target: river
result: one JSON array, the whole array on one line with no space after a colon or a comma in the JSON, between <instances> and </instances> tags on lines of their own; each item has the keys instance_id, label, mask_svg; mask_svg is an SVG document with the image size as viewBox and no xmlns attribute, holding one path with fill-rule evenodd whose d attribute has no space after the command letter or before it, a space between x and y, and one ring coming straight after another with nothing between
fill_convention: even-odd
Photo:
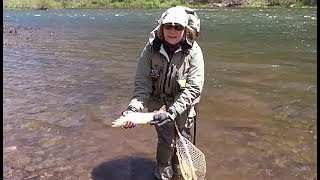
<instances>
[{"instance_id":1,"label":"river","mask_svg":"<svg viewBox=\"0 0 320 180\"><path fill-rule=\"evenodd\" d=\"M77 10L60 10L37 11L29 10L4 10L3 19L5 23L23 27L25 42L3 47L3 117L4 179L106 179L110 180L131 179L136 180L153 179L152 172L155 160L156 142L156 132L152 126L141 126L128 130L117 128L112 128L108 125L126 108L131 96L136 65L149 33L154 27L163 10L120 10L91 9ZM200 105L200 115L197 127L197 147L206 155L207 169L206 179L211 180L257 179L306 180L314 179L317 175L317 153L316 149L317 133L317 105L316 101L317 91L316 65L317 49L317 9L292 9L288 8L262 9L218 8L220 9L198 9L197 13L201 20L201 32L197 40L203 51L205 63L205 84ZM4 40L12 38L4 35Z\"/></svg>"}]
</instances>

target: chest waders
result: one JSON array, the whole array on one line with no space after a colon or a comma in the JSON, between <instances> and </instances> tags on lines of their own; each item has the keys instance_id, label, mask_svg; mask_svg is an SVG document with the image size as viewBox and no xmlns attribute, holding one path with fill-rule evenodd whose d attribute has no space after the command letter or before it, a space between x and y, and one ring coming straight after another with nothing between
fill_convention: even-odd
<instances>
[{"instance_id":1,"label":"chest waders","mask_svg":"<svg viewBox=\"0 0 320 180\"><path fill-rule=\"evenodd\" d=\"M159 106L165 105L168 109L176 99L177 95L182 92L185 87L188 70L190 66L189 61L190 56L185 52L183 51L175 53L169 61L167 61L166 57L158 51L159 52L152 50L150 60L149 58L150 66L150 71L149 75L152 79L152 85L153 91L151 95L151 100L154 102L159 102ZM162 180L171 179L172 176L180 174L178 157L176 156L175 139L177 135L177 131L173 122L169 122L161 126L155 126L158 135L157 152L156 158L157 160L157 166L154 173L156 178ZM196 115L190 119L189 115L190 109L189 107L185 112L178 116L175 120L182 135L191 141L192 136L190 130L191 126L189 120L193 121L194 128L193 141L195 144L196 126L196 117L198 113L196 108ZM179 80L185 83L178 83ZM197 104L192 106L198 107Z\"/></svg>"},{"instance_id":2,"label":"chest waders","mask_svg":"<svg viewBox=\"0 0 320 180\"><path fill-rule=\"evenodd\" d=\"M188 52L182 52L181 57L179 62L176 61L172 63L171 60L168 62L162 54L158 52L155 53L154 51L158 51L153 49L151 53L151 58L149 59L150 67L150 71L149 75L153 81L152 87L153 91L151 95L152 100L159 99L163 105L164 105L168 108L174 100L174 96L184 89L183 85L175 82L181 80L186 82L186 76L187 70L190 66ZM195 103L193 106L196 114L193 118L193 124L194 128L193 137L193 143L195 146L196 138L196 122L199 116L199 103Z\"/></svg>"}]
</instances>

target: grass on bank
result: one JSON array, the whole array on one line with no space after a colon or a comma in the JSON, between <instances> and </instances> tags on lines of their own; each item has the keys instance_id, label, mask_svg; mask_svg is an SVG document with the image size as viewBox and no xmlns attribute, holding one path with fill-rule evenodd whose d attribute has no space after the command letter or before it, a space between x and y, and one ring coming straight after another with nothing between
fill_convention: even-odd
<instances>
[{"instance_id":1,"label":"grass on bank","mask_svg":"<svg viewBox=\"0 0 320 180\"><path fill-rule=\"evenodd\" d=\"M166 0L4 0L3 5L4 9L50 9L85 8L142 8L146 9L155 8L166 8L178 5L181 5L189 7L194 7L201 8L212 7L212 2L226 2L229 0ZM297 8L310 7L310 3L305 3L316 1L314 0L248 0L241 6L244 7L295 7Z\"/></svg>"},{"instance_id":2,"label":"grass on bank","mask_svg":"<svg viewBox=\"0 0 320 180\"><path fill-rule=\"evenodd\" d=\"M244 4L243 7L291 7L298 8L317 7L317 0L249 0L248 3Z\"/></svg>"},{"instance_id":3,"label":"grass on bank","mask_svg":"<svg viewBox=\"0 0 320 180\"><path fill-rule=\"evenodd\" d=\"M147 9L152 8L166 8L178 5L182 5L192 7L187 3L182 2L179 0L173 0L162 2L159 0L75 0L71 1L63 0L4 0L3 5L4 9L50 9L85 8L143 8Z\"/></svg>"}]
</instances>

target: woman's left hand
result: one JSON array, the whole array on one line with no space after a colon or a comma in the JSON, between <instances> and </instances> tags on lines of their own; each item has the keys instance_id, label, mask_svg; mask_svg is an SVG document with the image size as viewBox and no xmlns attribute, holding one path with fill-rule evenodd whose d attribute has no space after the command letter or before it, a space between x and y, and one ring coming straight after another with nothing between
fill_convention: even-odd
<instances>
[{"instance_id":1,"label":"woman's left hand","mask_svg":"<svg viewBox=\"0 0 320 180\"><path fill-rule=\"evenodd\" d=\"M165 113L160 113L156 114L153 116L153 120L149 122L152 125L156 125L160 126L168 122L173 121L170 117L168 112L163 112Z\"/></svg>"}]
</instances>

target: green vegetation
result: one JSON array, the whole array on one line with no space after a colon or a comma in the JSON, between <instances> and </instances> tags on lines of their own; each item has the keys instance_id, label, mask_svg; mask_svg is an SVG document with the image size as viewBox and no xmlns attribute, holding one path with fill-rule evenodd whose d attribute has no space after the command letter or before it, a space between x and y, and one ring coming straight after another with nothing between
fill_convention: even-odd
<instances>
[{"instance_id":1,"label":"green vegetation","mask_svg":"<svg viewBox=\"0 0 320 180\"><path fill-rule=\"evenodd\" d=\"M5 0L3 3L4 9L53 9L76 8L165 8L177 5L181 5L190 6L190 5L179 0L173 0L162 2L159 0Z\"/></svg>"},{"instance_id":2,"label":"green vegetation","mask_svg":"<svg viewBox=\"0 0 320 180\"><path fill-rule=\"evenodd\" d=\"M250 3L249 3L244 6L255 7L294 7L299 8L312 7L316 7L317 5L317 0L251 0Z\"/></svg>"},{"instance_id":3,"label":"green vegetation","mask_svg":"<svg viewBox=\"0 0 320 180\"><path fill-rule=\"evenodd\" d=\"M4 9L52 9L75 8L166 8L177 5L182 5L190 7L203 7L201 8L212 7L218 4L221 6L227 6L252 7L295 7L299 8L308 7L317 7L317 0L4 0L3 5Z\"/></svg>"}]
</instances>

